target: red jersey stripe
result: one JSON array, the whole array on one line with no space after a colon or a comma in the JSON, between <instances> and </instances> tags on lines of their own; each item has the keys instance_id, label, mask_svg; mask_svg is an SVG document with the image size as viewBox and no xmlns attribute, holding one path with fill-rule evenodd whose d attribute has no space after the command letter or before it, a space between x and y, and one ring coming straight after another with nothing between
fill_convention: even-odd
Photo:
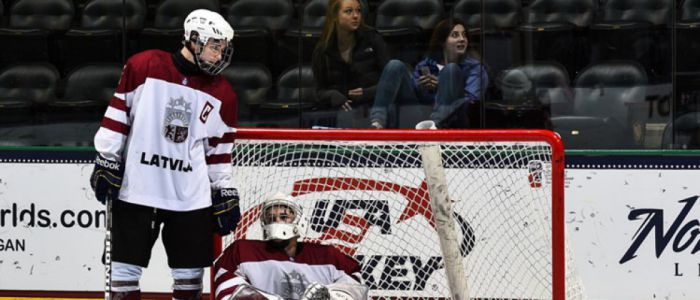
<instances>
[{"instance_id":1,"label":"red jersey stripe","mask_svg":"<svg viewBox=\"0 0 700 300\"><path fill-rule=\"evenodd\" d=\"M208 140L211 147L216 147L218 144L223 143L233 143L234 139L235 139L234 134L235 133L229 132L224 134L221 138L209 138Z\"/></svg>"},{"instance_id":2,"label":"red jersey stripe","mask_svg":"<svg viewBox=\"0 0 700 300\"><path fill-rule=\"evenodd\" d=\"M216 155L211 155L206 157L206 162L208 165L215 164L226 164L231 163L231 155L229 154L214 154Z\"/></svg>"}]
</instances>

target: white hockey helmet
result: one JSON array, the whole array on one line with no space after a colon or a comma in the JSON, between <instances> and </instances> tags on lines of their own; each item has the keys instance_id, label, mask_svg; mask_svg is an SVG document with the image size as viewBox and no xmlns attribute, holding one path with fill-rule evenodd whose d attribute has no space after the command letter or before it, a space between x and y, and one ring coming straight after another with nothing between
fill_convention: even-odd
<instances>
[{"instance_id":1,"label":"white hockey helmet","mask_svg":"<svg viewBox=\"0 0 700 300\"><path fill-rule=\"evenodd\" d=\"M192 42L192 47L188 48L193 52L196 63L202 71L210 75L217 75L229 65L234 49L232 42L234 31L227 21L221 15L216 12L204 9L198 9L191 12L186 18L184 22L184 31L185 43ZM221 48L221 58L217 61L212 63L205 60L201 57L204 47L211 39L218 41Z\"/></svg>"},{"instance_id":2,"label":"white hockey helmet","mask_svg":"<svg viewBox=\"0 0 700 300\"><path fill-rule=\"evenodd\" d=\"M279 192L264 201L261 214L261 223L263 231L263 236L264 240L287 240L299 237L306 233L306 222L304 221L303 212L301 206L297 203L293 197ZM287 222L278 222L277 218L273 215L271 210L276 207L284 207L291 211L294 215L292 219Z\"/></svg>"}]
</instances>

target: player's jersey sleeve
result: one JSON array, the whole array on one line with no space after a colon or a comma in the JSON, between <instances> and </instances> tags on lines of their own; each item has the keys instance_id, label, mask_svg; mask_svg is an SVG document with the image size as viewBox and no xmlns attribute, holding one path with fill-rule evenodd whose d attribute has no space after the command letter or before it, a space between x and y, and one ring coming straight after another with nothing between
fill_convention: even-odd
<instances>
[{"instance_id":1,"label":"player's jersey sleeve","mask_svg":"<svg viewBox=\"0 0 700 300\"><path fill-rule=\"evenodd\" d=\"M123 152L127 139L129 135L132 121L130 112L136 92L137 88L142 85L145 80L144 73L139 71L133 62L129 60L124 67L120 79L119 83L101 122L101 125L94 139L95 149L105 157L119 161L123 161Z\"/></svg>"},{"instance_id":2,"label":"player's jersey sleeve","mask_svg":"<svg viewBox=\"0 0 700 300\"><path fill-rule=\"evenodd\" d=\"M215 275L214 280L215 296L215 300L229 299L239 286L244 285L251 285L243 272L239 268L241 262L240 249L240 243L235 242L230 246L224 252L216 261L214 265L214 269Z\"/></svg>"},{"instance_id":3,"label":"player's jersey sleeve","mask_svg":"<svg viewBox=\"0 0 700 300\"><path fill-rule=\"evenodd\" d=\"M233 187L231 157L233 147L235 128L237 121L237 96L226 80L221 80L224 87L224 94L220 108L216 115L210 118L207 127L209 137L205 142L206 162L208 169L208 173L212 188L216 189Z\"/></svg>"}]
</instances>

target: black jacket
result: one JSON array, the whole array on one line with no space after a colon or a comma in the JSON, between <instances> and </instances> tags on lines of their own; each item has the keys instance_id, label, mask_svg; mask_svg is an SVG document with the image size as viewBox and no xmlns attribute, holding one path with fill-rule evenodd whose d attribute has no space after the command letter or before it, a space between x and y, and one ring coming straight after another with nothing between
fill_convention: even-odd
<instances>
[{"instance_id":1,"label":"black jacket","mask_svg":"<svg viewBox=\"0 0 700 300\"><path fill-rule=\"evenodd\" d=\"M384 67L389 59L387 47L380 35L372 28L361 28L356 31L356 44L352 50L352 59L350 65L341 58L338 47L336 34L334 32L327 48L323 48L320 42L315 49L313 55L313 71L317 86L317 95L321 108L338 107L348 99L348 90L362 87L364 91L361 99L352 104L372 103L374 98L379 78Z\"/></svg>"}]
</instances>

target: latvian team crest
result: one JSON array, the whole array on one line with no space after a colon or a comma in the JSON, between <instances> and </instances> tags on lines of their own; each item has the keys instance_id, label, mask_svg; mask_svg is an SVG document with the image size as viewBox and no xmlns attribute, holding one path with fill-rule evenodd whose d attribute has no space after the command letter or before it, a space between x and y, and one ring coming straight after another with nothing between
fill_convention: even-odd
<instances>
[{"instance_id":1,"label":"latvian team crest","mask_svg":"<svg viewBox=\"0 0 700 300\"><path fill-rule=\"evenodd\" d=\"M301 299L305 291L305 286L310 283L308 279L301 273L294 271L292 271L289 273L283 271L284 276L279 283L279 287L280 295L285 299Z\"/></svg>"},{"instance_id":2,"label":"latvian team crest","mask_svg":"<svg viewBox=\"0 0 700 300\"><path fill-rule=\"evenodd\" d=\"M171 98L166 106L164 122L164 135L166 139L176 143L180 143L186 140L188 136L189 121L192 113L191 104L181 97L179 98Z\"/></svg>"}]
</instances>

